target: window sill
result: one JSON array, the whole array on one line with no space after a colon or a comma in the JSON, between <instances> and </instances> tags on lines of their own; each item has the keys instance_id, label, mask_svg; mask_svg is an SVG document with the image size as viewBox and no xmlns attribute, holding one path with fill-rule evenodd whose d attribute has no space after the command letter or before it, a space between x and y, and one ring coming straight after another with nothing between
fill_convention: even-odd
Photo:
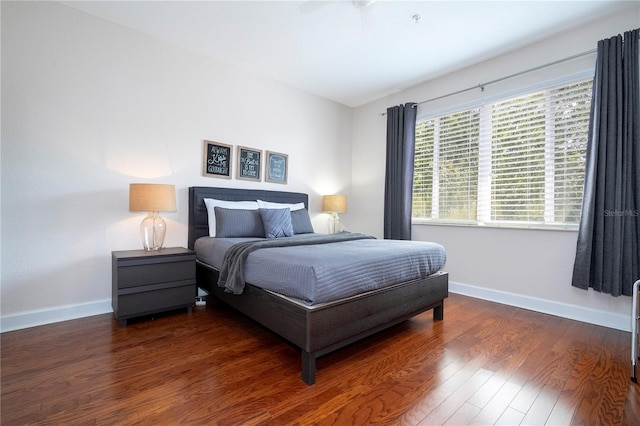
<instances>
[{"instance_id":1,"label":"window sill","mask_svg":"<svg viewBox=\"0 0 640 426\"><path fill-rule=\"evenodd\" d=\"M510 229L524 230L561 231L577 232L579 227L577 224L573 225L565 224L549 224L545 225L541 224L517 224L505 222L505 223L485 223L456 221L437 221L425 219L414 219L412 221L412 225L445 226L464 227L487 228Z\"/></svg>"}]
</instances>

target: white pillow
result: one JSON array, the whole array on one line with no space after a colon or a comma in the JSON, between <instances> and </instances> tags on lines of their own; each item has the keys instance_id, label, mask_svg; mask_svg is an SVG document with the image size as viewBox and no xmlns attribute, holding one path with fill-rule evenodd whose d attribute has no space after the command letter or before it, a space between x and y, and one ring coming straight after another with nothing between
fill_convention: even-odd
<instances>
[{"instance_id":1,"label":"white pillow","mask_svg":"<svg viewBox=\"0 0 640 426\"><path fill-rule=\"evenodd\" d=\"M288 208L292 211L301 210L305 208L304 202L297 203L293 204L281 203L272 202L268 202L260 200L257 200L258 207L266 209L281 209Z\"/></svg>"},{"instance_id":2,"label":"white pillow","mask_svg":"<svg viewBox=\"0 0 640 426\"><path fill-rule=\"evenodd\" d=\"M245 210L258 210L258 203L255 201L230 201L206 198L204 200L207 209L209 232L210 237L216 237L216 225L215 206L228 209Z\"/></svg>"}]
</instances>

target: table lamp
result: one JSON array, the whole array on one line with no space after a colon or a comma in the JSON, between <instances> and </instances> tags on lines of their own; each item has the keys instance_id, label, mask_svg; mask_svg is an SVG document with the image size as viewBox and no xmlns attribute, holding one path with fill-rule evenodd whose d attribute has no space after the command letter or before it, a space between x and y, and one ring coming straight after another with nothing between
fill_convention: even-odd
<instances>
[{"instance_id":1,"label":"table lamp","mask_svg":"<svg viewBox=\"0 0 640 426\"><path fill-rule=\"evenodd\" d=\"M131 183L129 193L129 211L134 212L146 212L148 213L141 223L140 228L141 237L143 245L145 251L158 251L162 248L166 231L166 224L159 214L160 210L164 212L176 211L175 185L158 184Z\"/></svg>"},{"instance_id":2,"label":"table lamp","mask_svg":"<svg viewBox=\"0 0 640 426\"><path fill-rule=\"evenodd\" d=\"M324 195L323 198L322 208L323 212L328 212L332 214L328 221L328 225L329 233L333 234L341 231L340 219L338 213L347 213L347 199L346 195Z\"/></svg>"}]
</instances>

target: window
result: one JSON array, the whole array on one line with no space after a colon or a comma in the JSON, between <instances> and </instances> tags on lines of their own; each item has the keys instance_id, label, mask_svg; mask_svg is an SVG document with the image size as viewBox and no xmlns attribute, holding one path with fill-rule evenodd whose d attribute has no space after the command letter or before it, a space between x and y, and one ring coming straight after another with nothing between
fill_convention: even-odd
<instances>
[{"instance_id":1,"label":"window","mask_svg":"<svg viewBox=\"0 0 640 426\"><path fill-rule=\"evenodd\" d=\"M570 226L578 223L581 205L592 82L587 80L486 104L449 114L419 120L416 125L416 147L413 192L413 219L436 222L505 225L528 227L533 226Z\"/></svg>"}]
</instances>

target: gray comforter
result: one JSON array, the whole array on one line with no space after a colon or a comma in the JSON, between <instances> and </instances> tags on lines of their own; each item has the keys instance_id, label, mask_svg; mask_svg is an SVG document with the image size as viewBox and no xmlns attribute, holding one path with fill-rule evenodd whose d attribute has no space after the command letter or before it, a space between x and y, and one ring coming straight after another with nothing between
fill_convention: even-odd
<instances>
[{"instance_id":1,"label":"gray comforter","mask_svg":"<svg viewBox=\"0 0 640 426\"><path fill-rule=\"evenodd\" d=\"M220 270L218 285L220 287L224 287L226 292L236 294L242 294L245 283L244 273L246 260L251 253L260 249L280 247L287 247L307 245L314 245L375 238L368 235L357 233L344 232L332 235L314 234L302 235L295 238L282 238L253 241L247 241L235 244L229 248L225 254L222 266Z\"/></svg>"},{"instance_id":2,"label":"gray comforter","mask_svg":"<svg viewBox=\"0 0 640 426\"><path fill-rule=\"evenodd\" d=\"M344 241L332 243L265 248L251 251L246 260L244 271L244 281L253 285L285 296L309 306L315 306L406 281L427 276L440 270L446 262L446 253L442 245L430 242L366 238L358 240ZM221 238L208 236L197 239L194 248L199 262L219 271L223 270L225 254L235 245L249 241L267 241L259 238ZM291 240L310 237L306 234L286 238ZM314 234L314 238L325 238L323 234Z\"/></svg>"}]
</instances>

